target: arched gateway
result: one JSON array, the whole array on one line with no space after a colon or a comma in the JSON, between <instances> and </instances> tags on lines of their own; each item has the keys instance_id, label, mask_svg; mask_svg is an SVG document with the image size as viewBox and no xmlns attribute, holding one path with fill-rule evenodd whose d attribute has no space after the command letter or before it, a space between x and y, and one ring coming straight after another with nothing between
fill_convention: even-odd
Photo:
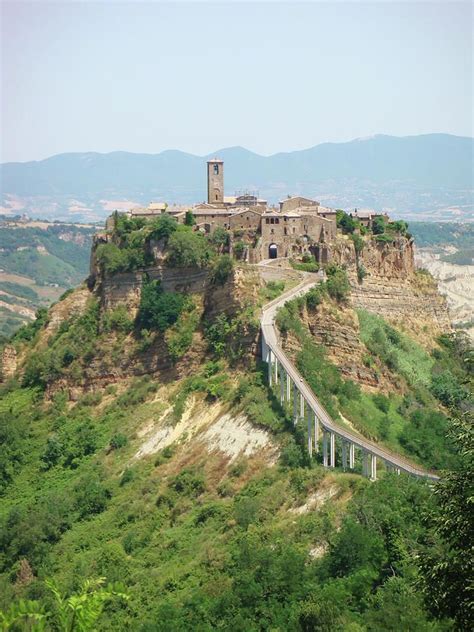
<instances>
[{"instance_id":1,"label":"arched gateway","mask_svg":"<svg viewBox=\"0 0 474 632\"><path fill-rule=\"evenodd\" d=\"M276 244L270 244L269 249L269 258L272 259L276 259L278 255L277 246Z\"/></svg>"}]
</instances>

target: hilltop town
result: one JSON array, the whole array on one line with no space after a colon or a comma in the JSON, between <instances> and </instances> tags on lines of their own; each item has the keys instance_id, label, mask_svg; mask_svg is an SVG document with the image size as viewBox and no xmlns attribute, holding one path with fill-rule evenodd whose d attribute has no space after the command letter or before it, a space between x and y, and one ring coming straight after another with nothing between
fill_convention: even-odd
<instances>
[{"instance_id":1,"label":"hilltop town","mask_svg":"<svg viewBox=\"0 0 474 632\"><path fill-rule=\"evenodd\" d=\"M289 196L281 201L278 207L268 205L267 201L258 197L257 193L246 191L233 196L224 196L224 162L217 158L207 161L207 201L196 205L189 209L185 207L170 207L164 202L152 203L147 207L137 207L126 213L129 217L151 220L166 212L182 224L192 224L195 230L211 236L217 230L225 230L228 234L228 251L239 259L253 264L266 259L312 257L319 265L331 261L331 248L336 238L338 222L344 214L347 222L352 223L352 229L346 232L358 231L363 234L377 222L388 223L390 217L385 213L355 211L348 215L341 211L321 205L318 201L300 196ZM106 222L106 229L110 231L114 229L117 213L113 213Z\"/></svg>"}]
</instances>

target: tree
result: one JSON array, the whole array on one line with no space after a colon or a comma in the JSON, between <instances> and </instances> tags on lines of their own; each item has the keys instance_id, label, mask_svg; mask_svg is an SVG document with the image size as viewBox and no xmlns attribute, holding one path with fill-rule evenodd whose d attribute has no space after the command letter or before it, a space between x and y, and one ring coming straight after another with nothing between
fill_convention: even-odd
<instances>
[{"instance_id":1,"label":"tree","mask_svg":"<svg viewBox=\"0 0 474 632\"><path fill-rule=\"evenodd\" d=\"M215 283L220 284L224 284L232 273L234 267L234 263L230 255L224 254L219 257L214 265L212 273L212 278Z\"/></svg>"},{"instance_id":2,"label":"tree","mask_svg":"<svg viewBox=\"0 0 474 632\"><path fill-rule=\"evenodd\" d=\"M445 473L435 486L434 495L437 503L434 510L426 514L426 519L433 535L421 556L420 562L423 588L426 601L436 616L454 618L457 630L471 630L474 617L474 602L472 598L472 582L474 575L474 558L472 554L474 547L474 519L473 504L474 474L474 438L473 413L468 413L452 421L450 432L459 454L459 464L455 470Z\"/></svg>"},{"instance_id":3,"label":"tree","mask_svg":"<svg viewBox=\"0 0 474 632\"><path fill-rule=\"evenodd\" d=\"M372 224L372 231L374 235L379 235L384 233L385 231L386 225L386 221L384 217L382 216L378 216L373 219Z\"/></svg>"},{"instance_id":4,"label":"tree","mask_svg":"<svg viewBox=\"0 0 474 632\"><path fill-rule=\"evenodd\" d=\"M191 209L188 209L185 214L185 218L184 223L187 226L194 226L196 222L194 215Z\"/></svg>"},{"instance_id":5,"label":"tree","mask_svg":"<svg viewBox=\"0 0 474 632\"><path fill-rule=\"evenodd\" d=\"M163 239L167 240L176 230L178 226L177 220L167 213L163 213L157 218L153 220L152 225L152 229L150 233L150 237L158 240Z\"/></svg>"},{"instance_id":6,"label":"tree","mask_svg":"<svg viewBox=\"0 0 474 632\"><path fill-rule=\"evenodd\" d=\"M204 267L209 261L211 257L207 242L203 235L197 232L193 232L189 227L181 226L170 237L168 243L168 263L173 266L180 267Z\"/></svg>"},{"instance_id":7,"label":"tree","mask_svg":"<svg viewBox=\"0 0 474 632\"><path fill-rule=\"evenodd\" d=\"M164 332L177 321L184 308L186 302L186 298L183 294L175 292L165 292L161 286L160 281L144 279L142 289L139 310L136 321L139 328L149 329Z\"/></svg>"},{"instance_id":8,"label":"tree","mask_svg":"<svg viewBox=\"0 0 474 632\"><path fill-rule=\"evenodd\" d=\"M336 210L336 222L338 227L341 228L342 232L346 234L353 233L358 224L356 220L355 220L348 214L342 210Z\"/></svg>"},{"instance_id":9,"label":"tree","mask_svg":"<svg viewBox=\"0 0 474 632\"><path fill-rule=\"evenodd\" d=\"M326 282L326 288L330 296L339 302L344 302L347 298L350 292L350 286L346 271L341 268L337 268L333 269L328 267L327 271L328 275L328 279Z\"/></svg>"},{"instance_id":10,"label":"tree","mask_svg":"<svg viewBox=\"0 0 474 632\"><path fill-rule=\"evenodd\" d=\"M229 239L229 235L228 231L223 228L218 226L209 238L209 241L216 247L218 251L221 251L224 247L228 245Z\"/></svg>"}]
</instances>

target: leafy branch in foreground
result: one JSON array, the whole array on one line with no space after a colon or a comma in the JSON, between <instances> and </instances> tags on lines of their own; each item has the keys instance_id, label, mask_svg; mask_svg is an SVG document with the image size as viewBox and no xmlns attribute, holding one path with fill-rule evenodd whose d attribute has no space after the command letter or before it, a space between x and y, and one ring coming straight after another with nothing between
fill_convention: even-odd
<instances>
[{"instance_id":1,"label":"leafy branch in foreground","mask_svg":"<svg viewBox=\"0 0 474 632\"><path fill-rule=\"evenodd\" d=\"M45 606L38 601L22 600L11 605L7 612L0 612L0 623L2 631L18 629L17 625L27 624L29 630L36 632L53 629L62 632L91 632L96 629L96 623L102 613L106 603L116 599L128 600L129 596L121 584L109 584L104 586L105 578L100 578L93 580L89 579L83 582L80 590L69 597L64 596L54 582L50 580L44 581L53 596L53 603L52 610L46 610Z\"/></svg>"}]
</instances>

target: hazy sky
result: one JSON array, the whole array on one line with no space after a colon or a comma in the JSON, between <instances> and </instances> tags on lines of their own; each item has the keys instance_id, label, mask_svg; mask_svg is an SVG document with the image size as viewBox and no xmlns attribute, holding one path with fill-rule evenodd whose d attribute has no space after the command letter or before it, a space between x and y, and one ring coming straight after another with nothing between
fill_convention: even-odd
<instances>
[{"instance_id":1,"label":"hazy sky","mask_svg":"<svg viewBox=\"0 0 474 632\"><path fill-rule=\"evenodd\" d=\"M1 161L41 159L59 152L122 150L155 153L170 147L202 155L222 147L241 145L263 154L308 147L324 141L341 141L379 133L399 135L439 132L473 136L472 4L451 2L260 2L76 2L16 1L2 2L2 110Z\"/></svg>"}]
</instances>

